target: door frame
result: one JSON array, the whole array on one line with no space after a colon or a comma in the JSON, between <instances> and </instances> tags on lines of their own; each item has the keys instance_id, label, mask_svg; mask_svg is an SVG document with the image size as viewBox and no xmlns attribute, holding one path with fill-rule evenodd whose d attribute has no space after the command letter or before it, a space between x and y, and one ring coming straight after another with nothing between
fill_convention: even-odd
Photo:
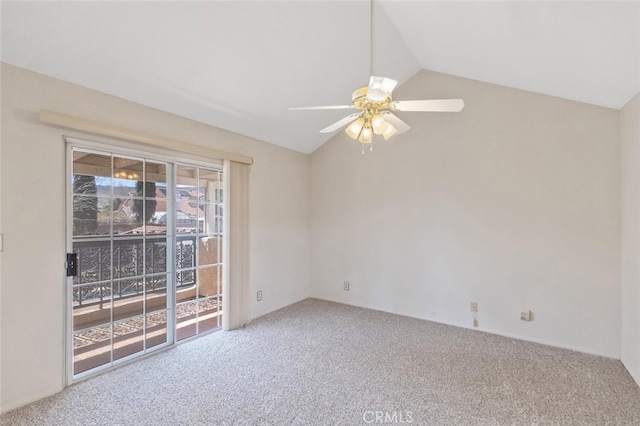
<instances>
[{"instance_id":1,"label":"door frame","mask_svg":"<svg viewBox=\"0 0 640 426\"><path fill-rule=\"evenodd\" d=\"M202 161L177 152L172 156L171 151L137 143L111 141L105 142L92 141L71 136L63 136L65 144L65 187L66 191L65 202L65 253L73 253L73 190L72 186L73 166L73 149L76 148L103 154L108 153L116 155L131 156L152 161L161 161L170 164L167 176L167 208L174 212L174 214L166 216L170 219L166 226L171 226L174 230L171 236L167 236L168 244L175 244L177 236L175 232L175 205L176 171L178 164L184 164L211 169L218 169L224 173L223 161L214 159L210 161ZM65 385L67 386L121 366L147 357L198 337L203 334L196 335L178 342L176 341L175 258L175 250L171 249L172 270L167 281L167 312L173 314L171 319L167 314L167 341L162 344L155 346L147 352L140 354L136 353L80 373L74 377L73 370L73 290L72 283L73 277L65 277L64 284L65 311L64 338L64 359Z\"/></svg>"}]
</instances>

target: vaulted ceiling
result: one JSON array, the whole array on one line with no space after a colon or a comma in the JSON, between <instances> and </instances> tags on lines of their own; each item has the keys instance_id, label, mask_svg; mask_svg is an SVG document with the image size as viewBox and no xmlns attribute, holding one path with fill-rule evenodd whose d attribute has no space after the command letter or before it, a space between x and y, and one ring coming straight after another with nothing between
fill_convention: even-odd
<instances>
[{"instance_id":1,"label":"vaulted ceiling","mask_svg":"<svg viewBox=\"0 0 640 426\"><path fill-rule=\"evenodd\" d=\"M262 1L158 2L2 2L2 61L304 153L311 153L333 135L320 135L318 131L344 116L344 111L289 111L290 106L349 104L351 91L367 84L370 73L369 2L365 1ZM408 1L376 0L374 7L374 73L404 82L422 68L618 109L640 90L640 2L500 2Z\"/></svg>"}]
</instances>

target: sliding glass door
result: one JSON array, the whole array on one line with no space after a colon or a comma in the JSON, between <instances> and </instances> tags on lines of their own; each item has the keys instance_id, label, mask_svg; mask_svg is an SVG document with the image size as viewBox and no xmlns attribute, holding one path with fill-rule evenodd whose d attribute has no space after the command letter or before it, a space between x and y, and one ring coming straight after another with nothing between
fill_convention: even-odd
<instances>
[{"instance_id":1,"label":"sliding glass door","mask_svg":"<svg viewBox=\"0 0 640 426\"><path fill-rule=\"evenodd\" d=\"M176 339L180 340L221 326L222 304L222 216L223 210L222 187L222 174L220 170L209 169L179 164L177 168L176 201L176 295Z\"/></svg>"},{"instance_id":2,"label":"sliding glass door","mask_svg":"<svg viewBox=\"0 0 640 426\"><path fill-rule=\"evenodd\" d=\"M137 156L72 147L70 151L69 230L70 252L69 263L75 263L75 271L69 270L70 340L71 378L82 377L172 344L178 340L218 328L221 324L222 172L214 167L208 168Z\"/></svg>"}]
</instances>

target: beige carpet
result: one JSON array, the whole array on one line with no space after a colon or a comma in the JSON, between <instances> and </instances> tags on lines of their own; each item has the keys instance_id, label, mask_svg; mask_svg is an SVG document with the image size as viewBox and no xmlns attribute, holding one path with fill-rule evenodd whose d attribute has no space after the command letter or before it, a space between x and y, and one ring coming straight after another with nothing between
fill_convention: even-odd
<instances>
[{"instance_id":1,"label":"beige carpet","mask_svg":"<svg viewBox=\"0 0 640 426\"><path fill-rule=\"evenodd\" d=\"M227 424L257 425L310 424L526 424L640 424L640 390L619 361L400 316L312 299L308 299L256 320L243 330L215 333L70 387L57 395L5 414L0 418L2 425L204 425Z\"/></svg>"}]
</instances>

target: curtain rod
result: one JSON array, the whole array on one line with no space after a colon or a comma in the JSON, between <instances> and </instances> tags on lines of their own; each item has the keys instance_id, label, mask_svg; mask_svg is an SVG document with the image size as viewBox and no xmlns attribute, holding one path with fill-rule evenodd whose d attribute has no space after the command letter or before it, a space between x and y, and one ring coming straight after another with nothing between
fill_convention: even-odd
<instances>
[{"instance_id":1,"label":"curtain rod","mask_svg":"<svg viewBox=\"0 0 640 426\"><path fill-rule=\"evenodd\" d=\"M40 110L39 117L41 122L110 137L127 140L187 153L202 155L213 158L228 160L251 165L254 158L246 156L213 149L185 142L178 141L157 136L120 128L107 124L80 118L48 110Z\"/></svg>"}]
</instances>

